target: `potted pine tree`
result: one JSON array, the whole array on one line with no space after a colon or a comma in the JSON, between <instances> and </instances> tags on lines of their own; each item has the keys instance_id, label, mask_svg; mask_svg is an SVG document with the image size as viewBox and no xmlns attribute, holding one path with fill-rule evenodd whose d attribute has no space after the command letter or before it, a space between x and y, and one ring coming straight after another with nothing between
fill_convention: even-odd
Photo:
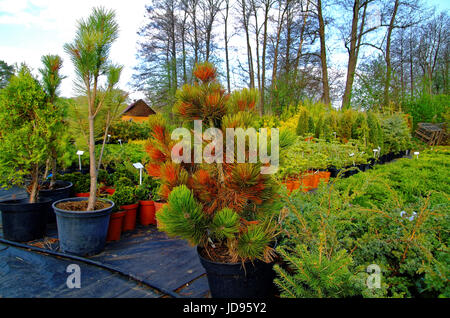
<instances>
[{"instance_id":1,"label":"potted pine tree","mask_svg":"<svg viewBox=\"0 0 450 318\"><path fill-rule=\"evenodd\" d=\"M113 42L117 39L119 30L114 11L101 8L94 8L90 16L86 19L81 19L78 23L76 35L74 41L64 46L65 50L70 57L75 67L77 79L77 89L87 97L89 134L88 143L90 169L89 167L90 183L89 198L69 198L52 203L57 217L58 234L61 251L78 255L89 255L96 254L102 251L105 245L110 217L114 205L113 201L105 199L97 200L97 193L98 159L95 152L95 124L97 115L104 105L107 98L119 81L122 67L111 64L109 55ZM99 93L102 80L105 76L106 87ZM104 144L107 139L103 139Z\"/></svg>"},{"instance_id":2,"label":"potted pine tree","mask_svg":"<svg viewBox=\"0 0 450 318\"><path fill-rule=\"evenodd\" d=\"M175 142L171 140L170 130L164 120L156 118L150 125L152 133L146 148L151 161L147 166L148 173L161 182L160 195L168 202L157 214L158 227L169 235L182 237L197 247L199 258L207 273L211 293L213 297L266 297L271 295L272 291L274 247L278 230L278 222L281 208L278 203L275 183L271 175L261 173L262 163L237 163L236 158L208 163L177 162L170 160ZM186 85L178 92L174 112L186 125L192 125L192 120L201 119L210 128L216 127L223 132L228 128L249 128L257 115L256 108L258 93L253 90L237 91L230 97L216 79L217 71L211 63L196 64L194 75L197 81L194 85ZM216 158L225 157L215 146L206 145L205 149L209 148ZM189 160L189 145L178 152ZM244 155L250 155L247 148Z\"/></svg>"},{"instance_id":3,"label":"potted pine tree","mask_svg":"<svg viewBox=\"0 0 450 318\"><path fill-rule=\"evenodd\" d=\"M42 170L48 156L50 141L48 137L55 126L55 118L47 102L45 93L41 85L32 75L28 67L22 65L17 75L12 77L8 85L0 91L0 175L1 187L19 186L27 189L29 196L27 200L13 200L0 203L0 209L2 213L3 233L6 239L19 242L30 241L45 236L47 216L51 201L47 198L39 198L39 184L42 177Z\"/></svg>"},{"instance_id":4,"label":"potted pine tree","mask_svg":"<svg viewBox=\"0 0 450 318\"><path fill-rule=\"evenodd\" d=\"M50 130L51 134L49 138L49 158L47 159L44 179L47 179L46 172L51 171L50 180L46 180L40 187L40 196L50 198L52 203L58 200L70 197L72 192L73 184L69 181L57 180L57 159L64 156L63 138L67 136L67 124L65 120L67 106L60 99L58 95L60 85L65 77L60 74L62 66L62 59L57 55L44 55L41 60L44 67L39 70L42 77L42 84L43 88L46 93L47 105L50 108L55 119L53 129ZM49 209L49 223L54 223L56 219L53 209Z\"/></svg>"}]
</instances>

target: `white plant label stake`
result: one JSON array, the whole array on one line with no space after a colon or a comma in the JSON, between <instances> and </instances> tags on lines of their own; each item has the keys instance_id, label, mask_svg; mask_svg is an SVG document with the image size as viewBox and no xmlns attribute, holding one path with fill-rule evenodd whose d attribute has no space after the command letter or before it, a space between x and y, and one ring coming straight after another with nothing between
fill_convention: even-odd
<instances>
[{"instance_id":1,"label":"white plant label stake","mask_svg":"<svg viewBox=\"0 0 450 318\"><path fill-rule=\"evenodd\" d=\"M380 151L377 149L373 149L374 157L375 159L377 157L377 153Z\"/></svg>"},{"instance_id":2,"label":"white plant label stake","mask_svg":"<svg viewBox=\"0 0 450 318\"><path fill-rule=\"evenodd\" d=\"M121 148L122 146L122 140L120 139L118 139L119 144L120 142Z\"/></svg>"},{"instance_id":3,"label":"white plant label stake","mask_svg":"<svg viewBox=\"0 0 450 318\"><path fill-rule=\"evenodd\" d=\"M419 154L421 153L418 152L414 152L414 155L416 155L416 159L420 158L419 157Z\"/></svg>"},{"instance_id":4,"label":"white plant label stake","mask_svg":"<svg viewBox=\"0 0 450 318\"><path fill-rule=\"evenodd\" d=\"M142 164L143 163L137 162L139 163L134 163L133 166L137 169L139 169L140 173L140 186L142 183L142 171L144 167Z\"/></svg>"},{"instance_id":5,"label":"white plant label stake","mask_svg":"<svg viewBox=\"0 0 450 318\"><path fill-rule=\"evenodd\" d=\"M107 142L111 141L110 140L111 135L109 133L107 136L108 138Z\"/></svg>"},{"instance_id":6,"label":"white plant label stake","mask_svg":"<svg viewBox=\"0 0 450 318\"><path fill-rule=\"evenodd\" d=\"M81 161L81 155L85 154L84 153L84 151L78 150L76 154L79 156L79 168L80 172L82 170Z\"/></svg>"},{"instance_id":7,"label":"white plant label stake","mask_svg":"<svg viewBox=\"0 0 450 318\"><path fill-rule=\"evenodd\" d=\"M352 153L348 155L353 158L353 166L355 166L354 153Z\"/></svg>"}]
</instances>

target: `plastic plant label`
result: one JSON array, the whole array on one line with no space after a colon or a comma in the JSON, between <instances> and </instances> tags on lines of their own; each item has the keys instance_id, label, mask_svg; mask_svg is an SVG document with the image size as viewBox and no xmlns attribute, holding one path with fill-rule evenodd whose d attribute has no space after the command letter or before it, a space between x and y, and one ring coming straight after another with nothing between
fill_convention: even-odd
<instances>
[{"instance_id":1,"label":"plastic plant label","mask_svg":"<svg viewBox=\"0 0 450 318\"><path fill-rule=\"evenodd\" d=\"M143 163L138 162L140 163L134 163L133 166L137 169L142 169L145 167L141 164Z\"/></svg>"},{"instance_id":2,"label":"plastic plant label","mask_svg":"<svg viewBox=\"0 0 450 318\"><path fill-rule=\"evenodd\" d=\"M79 150L79 152L78 150L76 154L80 156L84 154L84 151Z\"/></svg>"}]
</instances>

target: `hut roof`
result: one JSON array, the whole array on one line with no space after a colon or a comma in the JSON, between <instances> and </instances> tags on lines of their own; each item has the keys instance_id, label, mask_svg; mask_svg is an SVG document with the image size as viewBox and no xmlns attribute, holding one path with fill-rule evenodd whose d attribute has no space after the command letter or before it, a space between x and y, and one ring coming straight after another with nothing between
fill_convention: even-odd
<instances>
[{"instance_id":1,"label":"hut roof","mask_svg":"<svg viewBox=\"0 0 450 318\"><path fill-rule=\"evenodd\" d=\"M133 103L128 106L122 113L122 115L134 116L141 117L147 117L156 113L147 103L141 99L139 99Z\"/></svg>"}]
</instances>

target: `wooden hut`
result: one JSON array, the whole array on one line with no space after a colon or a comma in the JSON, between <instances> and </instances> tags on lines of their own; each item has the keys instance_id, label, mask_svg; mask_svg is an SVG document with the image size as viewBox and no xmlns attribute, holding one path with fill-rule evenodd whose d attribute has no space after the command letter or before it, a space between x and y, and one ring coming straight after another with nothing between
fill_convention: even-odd
<instances>
[{"instance_id":1,"label":"wooden hut","mask_svg":"<svg viewBox=\"0 0 450 318\"><path fill-rule=\"evenodd\" d=\"M146 102L141 99L139 99L127 107L123 112L121 116L121 119L125 121L142 122L146 121L150 115L156 114L156 113Z\"/></svg>"}]
</instances>

